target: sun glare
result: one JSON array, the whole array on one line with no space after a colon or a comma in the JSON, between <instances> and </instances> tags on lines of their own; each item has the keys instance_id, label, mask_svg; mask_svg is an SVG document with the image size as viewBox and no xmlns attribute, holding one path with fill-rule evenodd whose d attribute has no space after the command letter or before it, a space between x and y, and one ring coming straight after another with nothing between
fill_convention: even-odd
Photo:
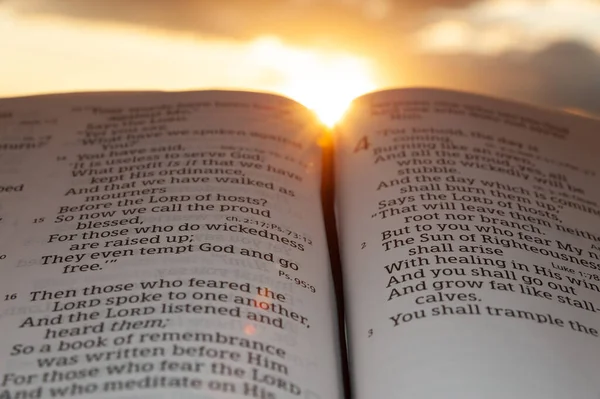
<instances>
[{"instance_id":1,"label":"sun glare","mask_svg":"<svg viewBox=\"0 0 600 399\"><path fill-rule=\"evenodd\" d=\"M0 63L0 74L12 77L0 83L0 97L53 92L106 90L199 90L207 88L236 89L279 93L294 99L313 110L325 124L331 125L337 121L353 98L375 88L373 69L369 61L356 55L339 51L295 46L284 43L274 37L262 37L244 42L240 41L171 34L163 31L140 30L113 24L86 24L80 21L54 18L32 18L0 10L0 42L6 62Z\"/></svg>"},{"instance_id":2,"label":"sun glare","mask_svg":"<svg viewBox=\"0 0 600 399\"><path fill-rule=\"evenodd\" d=\"M285 46L275 38L261 38L252 43L252 54L258 60L263 60L265 68L270 68L281 77L276 90L300 102L315 112L325 125L332 126L338 121L345 111L353 98L376 88L375 80L369 62L365 59L353 55L341 53L329 53L322 51L313 51Z\"/></svg>"}]
</instances>

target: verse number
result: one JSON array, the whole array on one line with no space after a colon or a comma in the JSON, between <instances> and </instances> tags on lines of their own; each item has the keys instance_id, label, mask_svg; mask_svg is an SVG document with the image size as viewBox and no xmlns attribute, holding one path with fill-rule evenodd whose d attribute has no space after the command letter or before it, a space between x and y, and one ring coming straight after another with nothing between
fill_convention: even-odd
<instances>
[{"instance_id":1,"label":"verse number","mask_svg":"<svg viewBox=\"0 0 600 399\"><path fill-rule=\"evenodd\" d=\"M369 329L368 332L368 338L372 337L373 335L373 329Z\"/></svg>"},{"instance_id":2,"label":"verse number","mask_svg":"<svg viewBox=\"0 0 600 399\"><path fill-rule=\"evenodd\" d=\"M45 219L44 217L39 217L41 218L35 218L33 221L33 223L42 223L46 220Z\"/></svg>"},{"instance_id":3,"label":"verse number","mask_svg":"<svg viewBox=\"0 0 600 399\"><path fill-rule=\"evenodd\" d=\"M354 153L356 153L363 150L368 150L369 146L370 148L370 143L367 137L368 136L363 136L358 142L356 146L355 145Z\"/></svg>"},{"instance_id":4,"label":"verse number","mask_svg":"<svg viewBox=\"0 0 600 399\"><path fill-rule=\"evenodd\" d=\"M7 301L13 300L17 299L17 294L15 293L11 294L6 294L4 300Z\"/></svg>"}]
</instances>

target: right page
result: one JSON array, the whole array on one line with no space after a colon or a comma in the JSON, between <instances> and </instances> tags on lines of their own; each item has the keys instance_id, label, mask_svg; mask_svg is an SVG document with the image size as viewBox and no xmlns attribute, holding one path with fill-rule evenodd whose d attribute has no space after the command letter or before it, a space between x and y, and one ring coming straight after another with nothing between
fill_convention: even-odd
<instances>
[{"instance_id":1,"label":"right page","mask_svg":"<svg viewBox=\"0 0 600 399\"><path fill-rule=\"evenodd\" d=\"M380 92L358 98L339 127L336 138L336 204L347 305L350 365L355 398L367 398L478 398L600 398L600 381L600 197L600 122L479 96L445 91L409 89Z\"/></svg>"}]
</instances>

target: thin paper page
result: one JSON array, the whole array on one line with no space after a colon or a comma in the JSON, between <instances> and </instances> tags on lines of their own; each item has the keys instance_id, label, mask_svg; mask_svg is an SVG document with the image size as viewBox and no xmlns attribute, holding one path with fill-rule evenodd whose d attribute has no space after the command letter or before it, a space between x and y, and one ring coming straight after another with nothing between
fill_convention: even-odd
<instances>
[{"instance_id":1,"label":"thin paper page","mask_svg":"<svg viewBox=\"0 0 600 399\"><path fill-rule=\"evenodd\" d=\"M90 94L4 100L0 102L0 361L0 396L36 398L69 397L110 397L303 398L333 398L341 396L333 292L319 194L321 152L316 142L321 131L310 114L295 102L275 96L245 93L205 92L189 93Z\"/></svg>"},{"instance_id":2,"label":"thin paper page","mask_svg":"<svg viewBox=\"0 0 600 399\"><path fill-rule=\"evenodd\" d=\"M337 144L337 205L348 310L351 371L357 398L465 399L470 398L597 398L600 394L597 370L600 366L600 254L598 157L598 123L471 95L433 90L400 90L373 94L357 99L340 129Z\"/></svg>"}]
</instances>

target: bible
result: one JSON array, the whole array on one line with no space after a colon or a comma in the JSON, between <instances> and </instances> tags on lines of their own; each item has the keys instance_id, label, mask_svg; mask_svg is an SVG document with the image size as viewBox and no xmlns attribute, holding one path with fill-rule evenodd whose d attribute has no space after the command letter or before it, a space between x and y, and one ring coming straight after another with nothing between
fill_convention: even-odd
<instances>
[{"instance_id":1,"label":"bible","mask_svg":"<svg viewBox=\"0 0 600 399\"><path fill-rule=\"evenodd\" d=\"M472 94L440 90L407 88L370 93L355 99L337 126L329 131L302 104L276 95L234 91L94 93L44 95L0 100L0 399L173 397L277 399L390 398L597 398L600 394L597 369L600 365L600 205L597 120Z\"/></svg>"}]
</instances>

